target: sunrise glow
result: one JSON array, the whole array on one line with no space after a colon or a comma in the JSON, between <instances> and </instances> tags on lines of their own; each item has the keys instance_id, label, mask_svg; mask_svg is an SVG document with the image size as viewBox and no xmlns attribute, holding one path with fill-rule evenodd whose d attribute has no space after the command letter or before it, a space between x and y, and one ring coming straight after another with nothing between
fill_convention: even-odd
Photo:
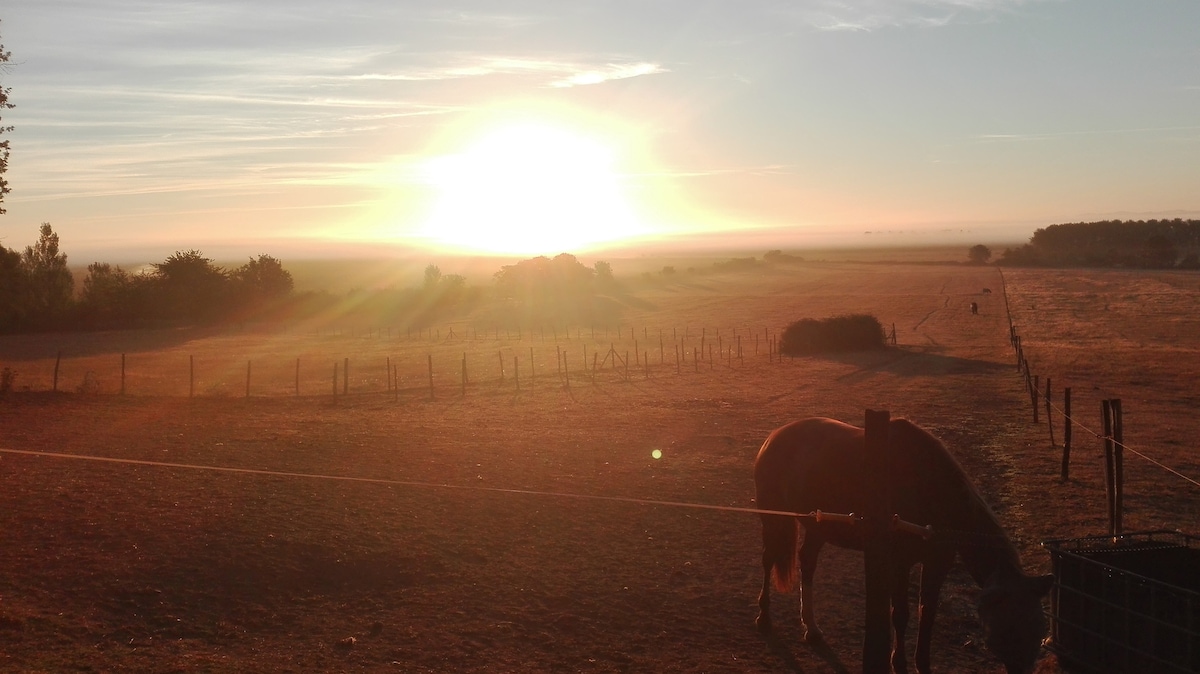
<instances>
[{"instance_id":1,"label":"sunrise glow","mask_svg":"<svg viewBox=\"0 0 1200 674\"><path fill-rule=\"evenodd\" d=\"M513 124L490 130L458 152L438 156L426 162L424 175L437 193L433 209L418 231L418 239L429 246L454 251L529 255L583 250L601 243L619 241L646 234L648 227L641 222L626 196L615 151L600 141L557 126L534 122Z\"/></svg>"}]
</instances>

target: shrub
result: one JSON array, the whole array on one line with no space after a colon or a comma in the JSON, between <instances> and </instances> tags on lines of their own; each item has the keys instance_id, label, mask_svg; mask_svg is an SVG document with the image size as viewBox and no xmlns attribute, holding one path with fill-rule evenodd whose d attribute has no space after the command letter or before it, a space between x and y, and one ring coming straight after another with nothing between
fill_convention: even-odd
<instances>
[{"instance_id":1,"label":"shrub","mask_svg":"<svg viewBox=\"0 0 1200 674\"><path fill-rule=\"evenodd\" d=\"M5 394L11 392L13 389L17 373L9 367L5 367L0 372L0 394Z\"/></svg>"},{"instance_id":2,"label":"shrub","mask_svg":"<svg viewBox=\"0 0 1200 674\"><path fill-rule=\"evenodd\" d=\"M876 317L865 314L839 316L820 320L806 318L793 323L786 328L781 338L780 349L781 353L789 355L807 355L811 354L868 350L885 348L886 344L884 329Z\"/></svg>"}]
</instances>

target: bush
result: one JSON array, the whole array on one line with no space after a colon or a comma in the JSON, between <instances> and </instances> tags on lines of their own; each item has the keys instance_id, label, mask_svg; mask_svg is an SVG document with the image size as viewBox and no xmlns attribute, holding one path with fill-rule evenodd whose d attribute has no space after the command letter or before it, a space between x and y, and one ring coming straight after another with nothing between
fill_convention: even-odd
<instances>
[{"instance_id":1,"label":"bush","mask_svg":"<svg viewBox=\"0 0 1200 674\"><path fill-rule=\"evenodd\" d=\"M864 314L838 316L825 319L802 319L788 326L783 333L780 345L780 352L787 355L807 355L811 354L882 349L887 345L883 327L875 316Z\"/></svg>"}]
</instances>

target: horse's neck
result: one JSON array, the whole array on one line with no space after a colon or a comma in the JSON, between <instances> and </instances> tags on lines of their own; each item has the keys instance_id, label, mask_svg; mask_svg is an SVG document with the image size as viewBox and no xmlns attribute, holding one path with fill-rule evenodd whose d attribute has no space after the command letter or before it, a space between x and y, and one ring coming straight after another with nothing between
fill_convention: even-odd
<instances>
[{"instance_id":1,"label":"horse's neck","mask_svg":"<svg viewBox=\"0 0 1200 674\"><path fill-rule=\"evenodd\" d=\"M957 546L965 567L977 584L982 588L995 571L1006 574L1012 572L1019 573L1021 569L1018 551L990 510L985 507L974 509L962 531L952 534L958 537Z\"/></svg>"}]
</instances>

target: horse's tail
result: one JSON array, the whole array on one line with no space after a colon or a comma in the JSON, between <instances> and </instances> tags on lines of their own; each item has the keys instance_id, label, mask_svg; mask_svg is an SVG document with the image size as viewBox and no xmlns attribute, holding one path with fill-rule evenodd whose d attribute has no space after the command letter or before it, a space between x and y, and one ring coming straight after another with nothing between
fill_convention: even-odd
<instances>
[{"instance_id":1,"label":"horse's tail","mask_svg":"<svg viewBox=\"0 0 1200 674\"><path fill-rule=\"evenodd\" d=\"M781 592L788 592L792 587L797 573L797 546L799 522L794 516L763 514L762 518L763 524L764 566L770 563L775 588Z\"/></svg>"}]
</instances>

